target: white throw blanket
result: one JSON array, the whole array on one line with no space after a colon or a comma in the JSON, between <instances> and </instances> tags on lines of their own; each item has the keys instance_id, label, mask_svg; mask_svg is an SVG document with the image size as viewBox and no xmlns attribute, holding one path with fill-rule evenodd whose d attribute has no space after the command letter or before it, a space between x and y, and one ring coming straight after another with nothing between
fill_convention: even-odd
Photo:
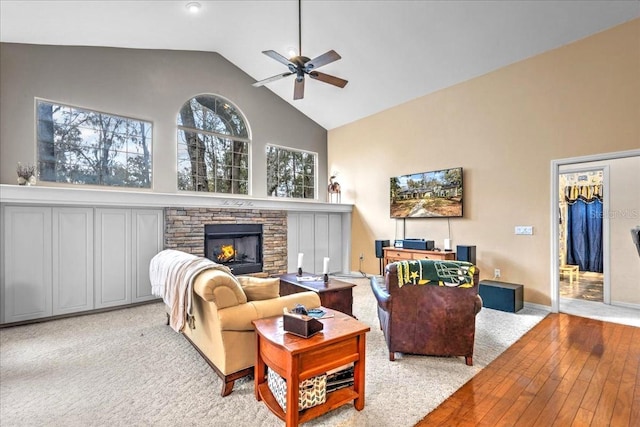
<instances>
[{"instance_id":1,"label":"white throw blanket","mask_svg":"<svg viewBox=\"0 0 640 427\"><path fill-rule=\"evenodd\" d=\"M150 263L150 278L153 296L162 297L164 302L169 308L169 323L176 332L182 331L186 323L187 315L191 317L192 292L193 282L196 276L205 269L218 269L231 274L229 267L218 264L206 258L200 257L180 251L168 249L162 251L153 257Z\"/></svg>"}]
</instances>

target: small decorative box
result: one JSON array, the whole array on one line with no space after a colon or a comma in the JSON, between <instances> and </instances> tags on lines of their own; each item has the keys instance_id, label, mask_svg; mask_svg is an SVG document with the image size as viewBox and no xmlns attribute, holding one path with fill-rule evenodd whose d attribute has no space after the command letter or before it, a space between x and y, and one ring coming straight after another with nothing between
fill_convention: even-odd
<instances>
[{"instance_id":1,"label":"small decorative box","mask_svg":"<svg viewBox=\"0 0 640 427\"><path fill-rule=\"evenodd\" d=\"M283 327L285 331L289 332L302 337L307 338L319 332L323 329L323 323L307 315L302 315L285 313L283 316Z\"/></svg>"},{"instance_id":2,"label":"small decorative box","mask_svg":"<svg viewBox=\"0 0 640 427\"><path fill-rule=\"evenodd\" d=\"M301 381L299 387L299 410L306 409L326 402L326 373L318 376ZM267 373L267 380L268 386L276 400L286 414L286 400L287 384L285 380L272 370L268 368Z\"/></svg>"}]
</instances>

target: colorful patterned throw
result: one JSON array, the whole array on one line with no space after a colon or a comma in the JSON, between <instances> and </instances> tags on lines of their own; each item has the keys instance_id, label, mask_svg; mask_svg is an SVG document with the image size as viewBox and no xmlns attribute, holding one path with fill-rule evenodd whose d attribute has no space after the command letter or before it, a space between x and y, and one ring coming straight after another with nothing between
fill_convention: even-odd
<instances>
[{"instance_id":1,"label":"colorful patterned throw","mask_svg":"<svg viewBox=\"0 0 640 427\"><path fill-rule=\"evenodd\" d=\"M399 288L406 284L421 285L430 284L442 286L469 288L473 287L473 276L476 270L476 266L468 262L458 261L442 261L438 260L420 259L422 260L400 261L396 262Z\"/></svg>"}]
</instances>

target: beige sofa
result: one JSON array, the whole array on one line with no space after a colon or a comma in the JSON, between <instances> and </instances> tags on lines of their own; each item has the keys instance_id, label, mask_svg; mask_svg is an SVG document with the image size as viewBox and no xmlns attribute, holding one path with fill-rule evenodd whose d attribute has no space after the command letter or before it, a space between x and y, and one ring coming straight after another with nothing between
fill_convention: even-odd
<instances>
[{"instance_id":1,"label":"beige sofa","mask_svg":"<svg viewBox=\"0 0 640 427\"><path fill-rule=\"evenodd\" d=\"M247 276L235 276L220 270L211 269L203 271L196 276L193 283L192 317L182 331L184 335L212 367L223 381L222 396L226 396L231 393L235 380L253 373L256 356L256 340L252 320L273 316L281 315L285 307L290 309L297 304L301 304L308 308L320 307L320 299L315 292L305 292L279 297L279 278L259 278Z\"/></svg>"}]
</instances>

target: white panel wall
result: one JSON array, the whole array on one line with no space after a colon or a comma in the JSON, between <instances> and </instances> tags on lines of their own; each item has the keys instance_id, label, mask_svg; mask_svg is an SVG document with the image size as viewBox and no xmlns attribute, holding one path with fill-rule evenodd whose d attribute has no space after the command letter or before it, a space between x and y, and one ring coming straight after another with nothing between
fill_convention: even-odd
<instances>
[{"instance_id":1,"label":"white panel wall","mask_svg":"<svg viewBox=\"0 0 640 427\"><path fill-rule=\"evenodd\" d=\"M149 265L152 258L163 249L163 211L155 209L137 209L132 211L132 242L133 246L132 255L132 266L134 279L132 293L132 302L138 302L157 298L151 294L151 283L149 277Z\"/></svg>"},{"instance_id":2,"label":"white panel wall","mask_svg":"<svg viewBox=\"0 0 640 427\"><path fill-rule=\"evenodd\" d=\"M93 213L93 208L53 208L52 214L53 250L53 276L53 315L64 314L93 309L93 303Z\"/></svg>"},{"instance_id":3,"label":"white panel wall","mask_svg":"<svg viewBox=\"0 0 640 427\"><path fill-rule=\"evenodd\" d=\"M131 285L132 281L131 268L131 209L96 209L96 218L95 237L96 249L95 282L95 308L101 308L127 304L131 302Z\"/></svg>"},{"instance_id":4,"label":"white panel wall","mask_svg":"<svg viewBox=\"0 0 640 427\"><path fill-rule=\"evenodd\" d=\"M298 253L303 253L303 269L304 273L319 274L323 273L323 257L330 257L329 269L330 273L348 273L350 269L349 263L351 226L351 213L330 213L290 212L288 216L288 272L297 272L297 259Z\"/></svg>"},{"instance_id":5,"label":"white panel wall","mask_svg":"<svg viewBox=\"0 0 640 427\"><path fill-rule=\"evenodd\" d=\"M52 240L51 227L51 208L36 207L11 206L4 209L4 313L6 322L13 322L50 316L52 312L51 299L52 281L51 274L51 244Z\"/></svg>"}]
</instances>

